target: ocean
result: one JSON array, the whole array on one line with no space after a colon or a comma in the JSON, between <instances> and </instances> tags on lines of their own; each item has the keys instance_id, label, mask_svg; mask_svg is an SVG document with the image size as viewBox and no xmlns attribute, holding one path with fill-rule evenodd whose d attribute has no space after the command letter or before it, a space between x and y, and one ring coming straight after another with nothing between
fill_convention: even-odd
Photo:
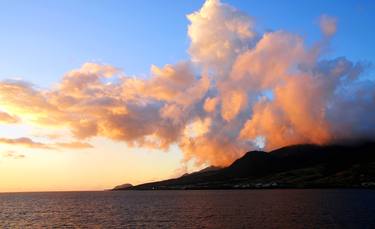
<instances>
[{"instance_id":1,"label":"ocean","mask_svg":"<svg viewBox=\"0 0 375 229\"><path fill-rule=\"evenodd\" d=\"M375 228L375 190L357 189L333 190L320 190L316 189L308 190L209 190L175 191L130 191L72 192L9 193L0 193L0 228L159 228L287 228Z\"/></svg>"}]
</instances>

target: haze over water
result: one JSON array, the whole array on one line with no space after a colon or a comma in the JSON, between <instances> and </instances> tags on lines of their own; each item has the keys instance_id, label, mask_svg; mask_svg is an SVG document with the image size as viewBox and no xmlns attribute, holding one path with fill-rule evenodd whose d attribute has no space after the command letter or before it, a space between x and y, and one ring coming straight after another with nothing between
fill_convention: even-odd
<instances>
[{"instance_id":1,"label":"haze over water","mask_svg":"<svg viewBox=\"0 0 375 229\"><path fill-rule=\"evenodd\" d=\"M265 228L375 228L375 194L374 190L215 190L205 191L129 191L107 192L72 192L38 193L0 193L0 228L68 227L125 228Z\"/></svg>"}]
</instances>

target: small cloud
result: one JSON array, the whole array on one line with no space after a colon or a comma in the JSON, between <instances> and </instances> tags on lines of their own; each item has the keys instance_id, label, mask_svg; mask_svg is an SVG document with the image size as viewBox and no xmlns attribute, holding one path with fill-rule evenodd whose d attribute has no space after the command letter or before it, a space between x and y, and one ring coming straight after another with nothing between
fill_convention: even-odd
<instances>
[{"instance_id":1,"label":"small cloud","mask_svg":"<svg viewBox=\"0 0 375 229\"><path fill-rule=\"evenodd\" d=\"M325 36L329 37L335 34L337 30L337 18L330 16L326 15L322 15L320 18L320 22L319 22L321 30Z\"/></svg>"},{"instance_id":2,"label":"small cloud","mask_svg":"<svg viewBox=\"0 0 375 229\"><path fill-rule=\"evenodd\" d=\"M57 132L52 132L52 133L49 131L34 130L31 135L32 137L41 138L47 138L51 140L56 140L64 137L65 136L61 133Z\"/></svg>"},{"instance_id":3,"label":"small cloud","mask_svg":"<svg viewBox=\"0 0 375 229\"><path fill-rule=\"evenodd\" d=\"M8 158L17 159L21 159L25 158L25 155L18 153L14 151L6 151L2 153L3 157Z\"/></svg>"},{"instance_id":4,"label":"small cloud","mask_svg":"<svg viewBox=\"0 0 375 229\"><path fill-rule=\"evenodd\" d=\"M22 138L13 138L15 139L7 138L0 138L0 144L18 145L19 145L31 148L38 148L47 149L51 149L51 147L46 144L38 142L36 142L29 138L25 137L20 137Z\"/></svg>"},{"instance_id":5,"label":"small cloud","mask_svg":"<svg viewBox=\"0 0 375 229\"><path fill-rule=\"evenodd\" d=\"M37 142L29 138L25 137L20 137L22 138L13 138L15 139L7 138L0 138L0 144L17 145L30 148L50 149L54 150L53 149L57 150L59 148L77 149L81 149L94 148L91 144L83 142L73 141L75 142L65 142L49 143L45 143Z\"/></svg>"},{"instance_id":6,"label":"small cloud","mask_svg":"<svg viewBox=\"0 0 375 229\"><path fill-rule=\"evenodd\" d=\"M82 149L93 148L93 146L91 144L82 142L67 142L65 143L56 143L55 145L58 147L63 148L78 149Z\"/></svg>"},{"instance_id":7,"label":"small cloud","mask_svg":"<svg viewBox=\"0 0 375 229\"><path fill-rule=\"evenodd\" d=\"M5 112L0 111L0 124L11 124L16 123L20 121L18 117L14 116L11 115Z\"/></svg>"}]
</instances>

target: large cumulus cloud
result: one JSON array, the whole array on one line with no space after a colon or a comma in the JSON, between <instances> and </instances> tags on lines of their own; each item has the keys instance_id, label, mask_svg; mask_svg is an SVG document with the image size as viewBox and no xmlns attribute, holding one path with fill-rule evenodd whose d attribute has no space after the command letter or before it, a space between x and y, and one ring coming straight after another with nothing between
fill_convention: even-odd
<instances>
[{"instance_id":1,"label":"large cumulus cloud","mask_svg":"<svg viewBox=\"0 0 375 229\"><path fill-rule=\"evenodd\" d=\"M192 59L159 67L152 65L148 79L128 76L118 68L109 65L86 63L81 68L69 71L56 86L47 90L41 90L28 83L16 81L1 81L0 86L0 119L7 123L22 122L44 126L62 126L68 128L76 139L86 139L96 136L101 136L127 143L132 146L152 147L166 149L173 144L177 144L184 154L186 160L193 160L199 164L227 165L247 151L260 146L271 149L291 144L306 143L323 144L344 139L375 138L375 84L367 63L355 63L344 57L329 59L324 58L324 53L337 29L337 19L324 15L319 19L323 39L308 47L302 37L282 30L261 34L256 32L255 21L243 12L217 0L207 0L201 9L187 16L190 22L188 33L191 43L188 51ZM76 143L65 143L58 146L83 148L92 146Z\"/></svg>"}]
</instances>

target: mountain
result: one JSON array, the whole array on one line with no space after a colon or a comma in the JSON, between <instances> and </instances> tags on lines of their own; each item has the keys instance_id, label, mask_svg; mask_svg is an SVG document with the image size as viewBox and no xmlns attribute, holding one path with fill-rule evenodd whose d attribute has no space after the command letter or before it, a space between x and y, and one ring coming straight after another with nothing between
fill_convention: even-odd
<instances>
[{"instance_id":1,"label":"mountain","mask_svg":"<svg viewBox=\"0 0 375 229\"><path fill-rule=\"evenodd\" d=\"M284 147L270 152L256 151L247 152L244 156L233 162L230 166L223 168L209 169L190 174L186 174L182 177L156 182L147 183L135 186L123 188L114 188L114 190L143 190L166 189L228 189L251 188L342 188L375 187L375 142L368 141L364 141L359 143L346 144L318 145L296 145Z\"/></svg>"},{"instance_id":2,"label":"mountain","mask_svg":"<svg viewBox=\"0 0 375 229\"><path fill-rule=\"evenodd\" d=\"M201 173L209 172L210 171L214 171L222 169L222 167L214 166L209 166L201 170L191 173L192 174L186 173L183 175L181 176L187 176L195 174L195 175Z\"/></svg>"},{"instance_id":3,"label":"mountain","mask_svg":"<svg viewBox=\"0 0 375 229\"><path fill-rule=\"evenodd\" d=\"M133 187L133 185L128 183L124 183L126 184L119 185L114 187L114 189L125 189Z\"/></svg>"}]
</instances>

